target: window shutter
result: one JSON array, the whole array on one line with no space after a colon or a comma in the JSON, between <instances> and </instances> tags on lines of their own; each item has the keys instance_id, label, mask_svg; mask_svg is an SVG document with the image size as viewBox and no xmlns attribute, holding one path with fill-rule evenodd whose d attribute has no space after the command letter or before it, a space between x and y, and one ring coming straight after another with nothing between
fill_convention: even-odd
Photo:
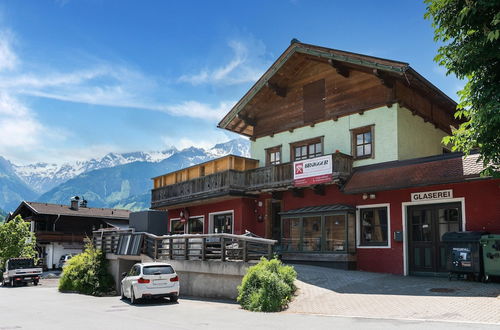
<instances>
[{"instance_id":1,"label":"window shutter","mask_svg":"<svg viewBox=\"0 0 500 330\"><path fill-rule=\"evenodd\" d=\"M325 114L325 81L326 80L322 79L303 86L303 101L304 109L303 107L304 121L305 123L309 123L324 118Z\"/></svg>"}]
</instances>

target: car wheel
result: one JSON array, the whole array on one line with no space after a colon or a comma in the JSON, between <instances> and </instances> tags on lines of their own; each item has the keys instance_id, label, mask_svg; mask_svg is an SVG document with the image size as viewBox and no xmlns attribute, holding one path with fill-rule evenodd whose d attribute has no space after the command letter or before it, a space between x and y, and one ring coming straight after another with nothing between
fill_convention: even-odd
<instances>
[{"instance_id":1,"label":"car wheel","mask_svg":"<svg viewBox=\"0 0 500 330\"><path fill-rule=\"evenodd\" d=\"M130 303L133 305L137 303L137 299L135 297L134 291L132 286L130 289L131 290L130 299Z\"/></svg>"},{"instance_id":2,"label":"car wheel","mask_svg":"<svg viewBox=\"0 0 500 330\"><path fill-rule=\"evenodd\" d=\"M126 298L124 293L123 286L121 288L121 300L124 300Z\"/></svg>"},{"instance_id":3,"label":"car wheel","mask_svg":"<svg viewBox=\"0 0 500 330\"><path fill-rule=\"evenodd\" d=\"M9 285L10 287L14 287L15 286L15 282L14 279L10 279Z\"/></svg>"},{"instance_id":4,"label":"car wheel","mask_svg":"<svg viewBox=\"0 0 500 330\"><path fill-rule=\"evenodd\" d=\"M39 282L37 281L39 280L34 280L33 283L34 286L37 286Z\"/></svg>"},{"instance_id":5,"label":"car wheel","mask_svg":"<svg viewBox=\"0 0 500 330\"><path fill-rule=\"evenodd\" d=\"M178 301L178 297L176 294L175 296L171 296L170 299L171 302L174 303Z\"/></svg>"}]
</instances>

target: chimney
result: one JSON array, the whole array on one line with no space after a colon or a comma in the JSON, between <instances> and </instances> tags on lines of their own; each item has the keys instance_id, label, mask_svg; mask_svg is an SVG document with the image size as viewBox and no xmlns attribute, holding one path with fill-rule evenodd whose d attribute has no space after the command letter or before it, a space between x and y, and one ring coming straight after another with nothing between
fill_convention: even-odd
<instances>
[{"instance_id":1,"label":"chimney","mask_svg":"<svg viewBox=\"0 0 500 330\"><path fill-rule=\"evenodd\" d=\"M85 208L87 207L87 203L88 203L86 199L85 200L83 196L82 198L83 198L81 202L80 203L80 207Z\"/></svg>"},{"instance_id":2,"label":"chimney","mask_svg":"<svg viewBox=\"0 0 500 330\"><path fill-rule=\"evenodd\" d=\"M71 206L70 208L76 211L80 210L79 209L79 199L81 199L77 196L75 196L71 198Z\"/></svg>"}]
</instances>

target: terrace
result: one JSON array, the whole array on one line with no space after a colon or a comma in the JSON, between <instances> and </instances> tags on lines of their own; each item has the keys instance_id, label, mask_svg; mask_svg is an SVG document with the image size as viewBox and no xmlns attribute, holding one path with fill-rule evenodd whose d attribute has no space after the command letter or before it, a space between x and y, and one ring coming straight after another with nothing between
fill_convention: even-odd
<instances>
[{"instance_id":1,"label":"terrace","mask_svg":"<svg viewBox=\"0 0 500 330\"><path fill-rule=\"evenodd\" d=\"M153 178L155 187L152 191L152 208L159 208L188 203L200 200L225 196L249 196L263 192L279 191L294 188L293 171L293 162L261 167L257 167L259 161L252 159L234 156L227 156L215 160L178 171L170 173L164 176ZM329 154L332 158L333 169L332 176L332 183L343 181L348 178L352 170L352 157L341 153Z\"/></svg>"}]
</instances>

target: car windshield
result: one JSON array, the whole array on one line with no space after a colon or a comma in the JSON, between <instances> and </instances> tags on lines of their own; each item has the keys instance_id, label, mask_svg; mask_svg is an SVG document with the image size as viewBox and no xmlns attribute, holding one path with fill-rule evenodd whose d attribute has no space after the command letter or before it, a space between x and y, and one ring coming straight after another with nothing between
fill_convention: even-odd
<instances>
[{"instance_id":1,"label":"car windshield","mask_svg":"<svg viewBox=\"0 0 500 330\"><path fill-rule=\"evenodd\" d=\"M32 259L11 259L8 261L9 265L9 269L16 269L33 268L34 266L34 260Z\"/></svg>"},{"instance_id":2,"label":"car windshield","mask_svg":"<svg viewBox=\"0 0 500 330\"><path fill-rule=\"evenodd\" d=\"M143 274L146 275L150 275L169 274L173 274L174 272L173 268L170 266L164 265L166 266L149 266L143 267Z\"/></svg>"}]
</instances>

